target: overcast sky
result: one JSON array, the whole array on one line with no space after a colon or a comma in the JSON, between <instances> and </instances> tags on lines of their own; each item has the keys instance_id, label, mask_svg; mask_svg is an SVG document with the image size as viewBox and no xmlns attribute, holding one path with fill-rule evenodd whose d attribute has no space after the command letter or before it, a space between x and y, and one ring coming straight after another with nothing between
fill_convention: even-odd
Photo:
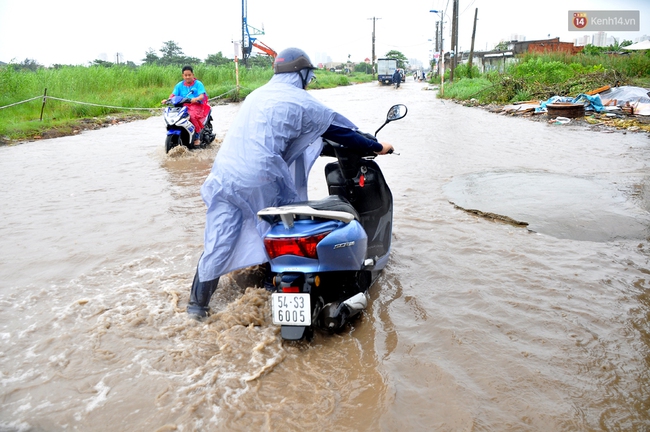
<instances>
[{"instance_id":1,"label":"overcast sky","mask_svg":"<svg viewBox=\"0 0 650 432\"><path fill-rule=\"evenodd\" d=\"M165 41L175 41L186 55L202 59L220 51L229 58L234 58L233 40L241 40L242 0L179 1L175 0L113 0L106 2L82 0L0 0L0 62L17 62L30 58L45 66L53 64L88 64L96 59L115 61L118 52L121 60L139 64L151 48L158 54ZM390 50L399 50L408 58L426 63L430 55L436 22L441 16L429 10L445 11L445 50L449 50L452 0L408 0L404 1L336 0L313 2L294 0L247 0L247 15L248 25L266 31L256 38L278 51L290 46L296 46L305 50L316 63L325 54L335 61L351 60L356 63L370 57L372 52L372 18L376 17L376 55L380 57ZM510 40L513 35L524 35L527 41L559 36L562 41L570 42L587 33L568 30L568 10L640 10L640 32L608 33L618 38L634 40L644 35L650 35L650 0L546 0L537 2L517 0L459 0L459 45L464 51L470 48L474 10L478 8L475 50L491 49L501 40Z\"/></svg>"}]
</instances>

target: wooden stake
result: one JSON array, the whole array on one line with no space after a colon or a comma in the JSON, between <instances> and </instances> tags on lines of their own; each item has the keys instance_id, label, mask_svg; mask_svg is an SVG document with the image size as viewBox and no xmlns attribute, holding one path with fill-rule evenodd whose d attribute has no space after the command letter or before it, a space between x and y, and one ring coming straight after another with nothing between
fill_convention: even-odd
<instances>
[{"instance_id":1,"label":"wooden stake","mask_svg":"<svg viewBox=\"0 0 650 432\"><path fill-rule=\"evenodd\" d=\"M40 121L44 120L43 119L43 114L46 102L47 89L46 87L44 91L42 107L40 115Z\"/></svg>"}]
</instances>

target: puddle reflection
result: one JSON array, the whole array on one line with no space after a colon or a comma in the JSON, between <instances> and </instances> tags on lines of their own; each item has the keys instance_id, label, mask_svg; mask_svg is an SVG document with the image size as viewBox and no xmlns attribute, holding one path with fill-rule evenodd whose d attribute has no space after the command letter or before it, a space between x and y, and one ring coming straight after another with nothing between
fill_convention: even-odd
<instances>
[{"instance_id":1,"label":"puddle reflection","mask_svg":"<svg viewBox=\"0 0 650 432\"><path fill-rule=\"evenodd\" d=\"M456 177L443 187L448 200L464 210L498 215L527 226L532 231L549 235L558 238L593 241L609 241L619 239L647 239L650 232L650 214L638 206L612 183L597 178L584 178L545 172L519 172L518 171L473 173Z\"/></svg>"}]
</instances>

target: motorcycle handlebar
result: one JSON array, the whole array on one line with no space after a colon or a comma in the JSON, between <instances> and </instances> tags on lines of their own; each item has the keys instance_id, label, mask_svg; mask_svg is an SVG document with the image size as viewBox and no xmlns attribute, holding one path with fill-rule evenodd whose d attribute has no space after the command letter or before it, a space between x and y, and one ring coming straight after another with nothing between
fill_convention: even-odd
<instances>
[{"instance_id":1,"label":"motorcycle handlebar","mask_svg":"<svg viewBox=\"0 0 650 432\"><path fill-rule=\"evenodd\" d=\"M357 132L367 138L378 142L378 140L375 135L357 130ZM395 149L391 149L385 154L392 154L399 155L399 153L395 153L394 150ZM375 156L377 155L373 152L372 154L368 154L365 156Z\"/></svg>"},{"instance_id":2,"label":"motorcycle handlebar","mask_svg":"<svg viewBox=\"0 0 650 432\"><path fill-rule=\"evenodd\" d=\"M188 104L192 103L191 99L189 98L182 98L182 99L175 103L170 99L167 99L164 103L164 105L169 105L177 107L180 107L184 105L184 104Z\"/></svg>"},{"instance_id":3,"label":"motorcycle handlebar","mask_svg":"<svg viewBox=\"0 0 650 432\"><path fill-rule=\"evenodd\" d=\"M325 139L324 142L325 144L321 152L321 156L337 157L336 151L342 151L347 153L354 154L360 157L375 157L378 155L371 150L365 151L361 151L349 148L342 145L338 143Z\"/></svg>"}]
</instances>

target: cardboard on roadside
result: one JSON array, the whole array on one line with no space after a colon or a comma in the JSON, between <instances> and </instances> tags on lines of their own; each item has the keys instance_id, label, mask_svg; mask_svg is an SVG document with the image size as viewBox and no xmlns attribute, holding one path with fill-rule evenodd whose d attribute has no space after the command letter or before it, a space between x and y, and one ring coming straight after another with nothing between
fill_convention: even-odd
<instances>
[{"instance_id":1,"label":"cardboard on roadside","mask_svg":"<svg viewBox=\"0 0 650 432\"><path fill-rule=\"evenodd\" d=\"M592 95L601 93L610 89L612 87L608 85L586 92L587 95Z\"/></svg>"}]
</instances>

